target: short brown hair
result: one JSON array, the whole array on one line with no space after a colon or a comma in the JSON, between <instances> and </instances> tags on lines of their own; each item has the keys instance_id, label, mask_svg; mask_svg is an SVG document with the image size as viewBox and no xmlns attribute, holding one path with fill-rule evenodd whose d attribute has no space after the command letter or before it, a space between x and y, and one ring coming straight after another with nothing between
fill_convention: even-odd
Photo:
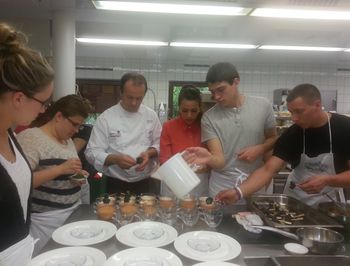
<instances>
[{"instance_id":1,"label":"short brown hair","mask_svg":"<svg viewBox=\"0 0 350 266\"><path fill-rule=\"evenodd\" d=\"M145 95L146 93L148 88L146 79L145 78L143 75L136 72L131 72L124 74L121 79L121 85L120 89L122 94L124 92L124 88L127 81L132 80L135 84L140 85L144 85L145 87Z\"/></svg>"},{"instance_id":2,"label":"short brown hair","mask_svg":"<svg viewBox=\"0 0 350 266\"><path fill-rule=\"evenodd\" d=\"M206 82L211 83L221 82L225 81L231 85L232 85L235 79L239 79L240 77L238 72L236 68L233 64L226 62L221 62L211 66L208 71L206 77Z\"/></svg>"},{"instance_id":3,"label":"short brown hair","mask_svg":"<svg viewBox=\"0 0 350 266\"><path fill-rule=\"evenodd\" d=\"M312 103L316 101L316 100L320 100L321 102L321 96L320 92L317 87L311 84L305 83L306 84L301 84L296 86L292 91L290 91L286 99L287 102L290 102L294 100L299 97L301 97L304 101L308 103Z\"/></svg>"}]
</instances>

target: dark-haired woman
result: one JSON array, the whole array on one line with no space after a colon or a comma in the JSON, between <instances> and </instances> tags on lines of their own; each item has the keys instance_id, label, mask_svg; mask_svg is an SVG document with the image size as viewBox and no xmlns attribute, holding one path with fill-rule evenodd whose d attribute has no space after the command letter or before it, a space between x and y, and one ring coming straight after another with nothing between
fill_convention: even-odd
<instances>
[{"instance_id":1,"label":"dark-haired woman","mask_svg":"<svg viewBox=\"0 0 350 266\"><path fill-rule=\"evenodd\" d=\"M52 83L54 75L53 70L42 56L37 52L30 49L26 46L26 37L7 24L0 22L0 147L0 210L1 214L0 225L0 266L25 265L30 261L34 246L34 239L29 235L31 208L32 175L30 167L10 128L16 125L28 126L36 117L39 113L44 112L51 98L53 87Z\"/></svg>"},{"instance_id":2,"label":"dark-haired woman","mask_svg":"<svg viewBox=\"0 0 350 266\"><path fill-rule=\"evenodd\" d=\"M35 249L35 253L41 249L49 239L55 229L61 226L68 217L80 203L81 191L81 184L71 178L72 175L82 172L86 174L82 169L82 165L71 137L75 134L90 112L90 105L80 97L76 95L68 95L61 98L52 105L47 111L49 119L44 125L24 130L18 135L18 139L29 162L34 173L33 185L34 189L32 197L32 224L30 230L32 236L40 239L36 245Z\"/></svg>"},{"instance_id":3,"label":"dark-haired woman","mask_svg":"<svg viewBox=\"0 0 350 266\"><path fill-rule=\"evenodd\" d=\"M196 146L201 146L201 128L200 124L201 114L201 97L199 89L191 85L186 85L181 89L178 100L179 108L179 115L178 117L164 123L163 126L160 141L160 163L163 163L175 154L184 151L186 148ZM194 196L204 196L208 194L208 173L202 170L197 174L201 180L200 184L196 188L192 190L190 194ZM161 194L166 195L171 193L168 187L162 182L161 189Z\"/></svg>"}]
</instances>

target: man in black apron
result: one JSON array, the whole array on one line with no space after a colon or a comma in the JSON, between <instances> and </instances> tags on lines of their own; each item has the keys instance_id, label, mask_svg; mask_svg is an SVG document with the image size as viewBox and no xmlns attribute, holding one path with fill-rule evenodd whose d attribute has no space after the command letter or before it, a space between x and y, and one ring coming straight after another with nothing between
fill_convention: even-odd
<instances>
[{"instance_id":1,"label":"man in black apron","mask_svg":"<svg viewBox=\"0 0 350 266\"><path fill-rule=\"evenodd\" d=\"M313 85L309 84L301 84L294 88L287 97L288 108L291 113L294 124L283 133L277 141L275 145L273 155L264 165L249 176L247 181L241 185L238 189L227 190L219 194L217 198L222 201L232 203L238 200L242 194L246 197L257 191L271 180L284 166L286 162L290 163L293 169L292 173L288 177L284 193L300 200L309 205L313 205L330 200L324 195L326 193L337 201L337 195L344 199L342 187L350 187L350 118L337 114L325 112L322 107L320 91Z\"/></svg>"}]
</instances>

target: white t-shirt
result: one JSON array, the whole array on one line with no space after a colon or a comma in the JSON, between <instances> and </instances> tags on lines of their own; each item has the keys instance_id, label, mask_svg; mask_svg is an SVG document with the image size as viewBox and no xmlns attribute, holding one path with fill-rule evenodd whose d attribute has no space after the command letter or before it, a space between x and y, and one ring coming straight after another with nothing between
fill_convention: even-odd
<instances>
[{"instance_id":1,"label":"white t-shirt","mask_svg":"<svg viewBox=\"0 0 350 266\"><path fill-rule=\"evenodd\" d=\"M144 171L140 172L135 170L136 166L129 169L123 169L116 165L104 166L105 159L110 154L126 154L136 159L141 153L152 147L159 151L159 144L161 129L161 125L156 113L145 105L141 105L138 111L134 113L124 110L120 103L108 109L101 114L96 121L91 134L85 153L87 159L98 171L102 172L108 176L114 177L129 182L136 182L150 176L150 175L157 165L157 158L152 158Z\"/></svg>"},{"instance_id":2,"label":"white t-shirt","mask_svg":"<svg viewBox=\"0 0 350 266\"><path fill-rule=\"evenodd\" d=\"M3 166L11 177L17 188L21 204L23 210L24 220L26 221L27 216L28 198L30 193L31 181L31 171L27 163L20 152L18 150L12 140L10 138L12 146L15 153L16 161L14 162L10 162L7 160L0 154L0 161Z\"/></svg>"}]
</instances>

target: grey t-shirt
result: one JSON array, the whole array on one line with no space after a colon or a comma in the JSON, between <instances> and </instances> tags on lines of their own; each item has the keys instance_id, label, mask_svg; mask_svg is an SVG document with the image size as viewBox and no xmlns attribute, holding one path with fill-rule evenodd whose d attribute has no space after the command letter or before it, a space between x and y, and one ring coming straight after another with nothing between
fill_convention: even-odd
<instances>
[{"instance_id":1,"label":"grey t-shirt","mask_svg":"<svg viewBox=\"0 0 350 266\"><path fill-rule=\"evenodd\" d=\"M246 96L245 101L240 109L223 107L217 104L207 111L203 116L201 121L202 133L202 143L212 139L220 139L226 162L224 168L217 170L212 170L209 187L209 194L214 197L220 190L231 188L236 185L236 179L240 174L234 169L236 168L248 174L252 172L262 165L262 158L257 158L254 162L250 163L243 161L237 159L237 154L241 149L263 143L265 139L265 130L275 127L275 121L274 114L271 103L267 99L260 97Z\"/></svg>"}]
</instances>

